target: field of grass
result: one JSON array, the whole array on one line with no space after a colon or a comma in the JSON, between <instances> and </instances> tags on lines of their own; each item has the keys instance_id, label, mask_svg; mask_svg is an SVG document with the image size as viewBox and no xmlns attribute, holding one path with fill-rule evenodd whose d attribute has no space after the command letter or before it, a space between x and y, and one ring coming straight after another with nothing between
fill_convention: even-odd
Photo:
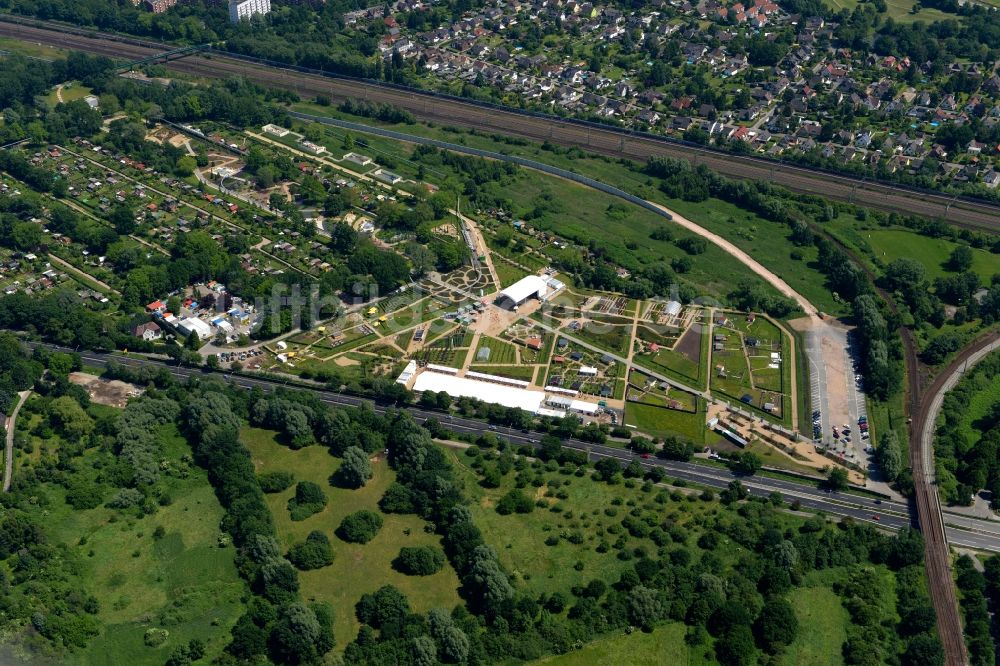
<instances>
[{"instance_id":1,"label":"field of grass","mask_svg":"<svg viewBox=\"0 0 1000 666\"><path fill-rule=\"evenodd\" d=\"M787 225L768 220L722 200L712 199L696 203L663 198L664 204L707 229L733 242L759 262L780 277L821 311L837 315L849 313L849 306L837 301L825 285L826 278L817 268L818 249L813 245L798 248L788 240L791 231Z\"/></svg>"},{"instance_id":2,"label":"field of grass","mask_svg":"<svg viewBox=\"0 0 1000 666\"><path fill-rule=\"evenodd\" d=\"M494 254L494 267L498 277L502 285L508 286L528 275L528 272L501 259L498 259Z\"/></svg>"},{"instance_id":3,"label":"field of grass","mask_svg":"<svg viewBox=\"0 0 1000 666\"><path fill-rule=\"evenodd\" d=\"M512 364L517 363L517 350L514 344L510 342L486 336L481 336L478 341L478 345L474 353L473 359L477 362L499 365ZM489 348L488 357L483 359L479 359L480 349Z\"/></svg>"},{"instance_id":4,"label":"field of grass","mask_svg":"<svg viewBox=\"0 0 1000 666\"><path fill-rule=\"evenodd\" d=\"M496 375L509 378L531 382L534 376L535 370L535 366L516 366L510 365L506 366L478 365L470 365L470 371Z\"/></svg>"},{"instance_id":5,"label":"field of grass","mask_svg":"<svg viewBox=\"0 0 1000 666\"><path fill-rule=\"evenodd\" d=\"M504 477L500 489L486 489L479 485L479 477L468 465L468 459L462 450L445 449L466 492L472 499L471 508L476 523L519 589L525 590L530 596L558 591L566 592L574 585L598 578L610 584L618 580L621 572L634 564L616 557L615 547L603 553L597 551L602 539L610 544L623 537L627 549L642 547L652 554L657 548L650 539L632 537L621 529L617 535L605 530L619 524L631 509L631 503L663 515L696 533L698 521L718 508L712 503L667 500L665 504L654 503L652 494L643 493L639 488L628 488L555 472L544 473L545 484L537 488L529 484L523 491L536 499L545 499L551 508L558 507L558 512L537 507L529 514L500 515L494 508L496 501L514 486L515 471ZM551 492L564 492L566 498L546 497L550 482L559 486ZM721 546L717 553L725 559L734 553ZM545 540L551 536L559 536L557 545L546 545ZM579 536L580 544L570 541L575 533Z\"/></svg>"},{"instance_id":6,"label":"field of grass","mask_svg":"<svg viewBox=\"0 0 1000 666\"><path fill-rule=\"evenodd\" d=\"M629 664L633 666L694 666L714 663L703 654L708 648L689 647L685 642L686 626L680 623L670 623L656 628L648 633L637 631L630 634L621 633L604 636L568 654L544 658L531 663L537 666L604 666L610 664Z\"/></svg>"},{"instance_id":7,"label":"field of grass","mask_svg":"<svg viewBox=\"0 0 1000 666\"><path fill-rule=\"evenodd\" d=\"M782 663L790 665L807 664L814 666L836 666L843 663L841 649L846 636L846 628L849 623L848 613L844 608L839 597L829 587L802 587L791 591L788 598L795 610L800 629L796 638L786 649Z\"/></svg>"},{"instance_id":8,"label":"field of grass","mask_svg":"<svg viewBox=\"0 0 1000 666\"><path fill-rule=\"evenodd\" d=\"M61 94L62 102L66 103L72 101L79 100L91 94L92 90L76 82L72 82L62 86ZM45 98L46 102L53 107L60 103L59 96L55 87Z\"/></svg>"},{"instance_id":9,"label":"field of grass","mask_svg":"<svg viewBox=\"0 0 1000 666\"><path fill-rule=\"evenodd\" d=\"M908 231L876 229L860 232L871 246L877 258L887 264L898 258L905 257L915 259L923 264L927 271L928 278L932 279L948 274L944 267L952 250L959 245L948 240L931 238ZM980 276L987 285L992 275L1000 272L1000 265L996 256L985 250L972 248L973 258L972 270Z\"/></svg>"},{"instance_id":10,"label":"field of grass","mask_svg":"<svg viewBox=\"0 0 1000 666\"><path fill-rule=\"evenodd\" d=\"M638 403L628 402L626 405L624 423L630 426L635 426L639 431L644 432L656 437L679 435L687 438L700 445L705 439L705 413L700 410L696 413L673 410Z\"/></svg>"},{"instance_id":11,"label":"field of grass","mask_svg":"<svg viewBox=\"0 0 1000 666\"><path fill-rule=\"evenodd\" d=\"M235 548L220 542L223 511L202 469L192 466L186 478L171 477L168 483L173 502L140 519L120 516L121 512L102 506L88 510L74 510L64 502L65 488L52 484L43 485L49 504L45 508L44 526L51 542L64 544L80 559L80 581L101 602L98 617L105 630L84 649L69 656L68 663L110 665L125 663L161 666L174 648L196 637L206 642L209 660L221 653L229 638L229 630L242 611L241 598L246 591L234 565ZM190 447L170 425L162 430L167 460L177 460L190 453ZM168 641L153 649L143 643L144 632L153 626L169 631ZM165 535L157 540L153 535L157 527L164 527ZM88 466L86 455L81 464Z\"/></svg>"},{"instance_id":12,"label":"field of grass","mask_svg":"<svg viewBox=\"0 0 1000 666\"><path fill-rule=\"evenodd\" d=\"M292 522L287 509L287 500L294 495L294 486L283 492L267 496L282 546L286 548L303 539L313 530L322 530L332 541L336 560L329 567L299 573L303 599L331 602L335 613L334 632L339 650L355 637L360 626L355 617L354 606L362 595L387 584L393 584L406 595L414 611L423 612L436 607L451 608L460 603L457 576L449 565L433 576L419 577L406 576L392 569L391 563L403 546L439 545L439 537L423 530L427 523L415 515L383 515L384 525L375 538L367 544L348 544L333 535L343 516L361 509L378 511L377 503L396 476L383 458L373 464L374 476L362 489L348 490L331 487L328 481L341 462L329 454L327 449L317 445L294 451L276 443L273 432L248 427L241 432L242 440L251 452L256 469L260 472L281 470L293 473L297 481L312 481L323 487L329 501L323 510L303 521Z\"/></svg>"}]
</instances>

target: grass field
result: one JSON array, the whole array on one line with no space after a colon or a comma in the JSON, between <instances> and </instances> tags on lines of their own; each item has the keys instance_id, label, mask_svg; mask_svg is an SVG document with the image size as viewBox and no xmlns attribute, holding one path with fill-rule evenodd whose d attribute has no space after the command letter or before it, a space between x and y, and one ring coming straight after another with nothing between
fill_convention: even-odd
<instances>
[{"instance_id":1,"label":"grass field","mask_svg":"<svg viewBox=\"0 0 1000 666\"><path fill-rule=\"evenodd\" d=\"M481 336L478 341L478 345L473 356L474 361L481 363L486 363L496 365L517 364L517 350L514 344L507 341L497 339L485 336ZM479 359L479 353L488 354L485 358ZM489 352L480 352L484 349L489 349Z\"/></svg>"},{"instance_id":2,"label":"grass field","mask_svg":"<svg viewBox=\"0 0 1000 666\"><path fill-rule=\"evenodd\" d=\"M632 666L692 666L715 663L704 655L707 647L691 648L685 642L686 626L680 623L670 623L656 628L648 633L637 631L630 634L621 633L604 636L576 650L563 655L544 658L531 663L537 666L603 666L613 664L628 664Z\"/></svg>"},{"instance_id":3,"label":"grass field","mask_svg":"<svg viewBox=\"0 0 1000 666\"><path fill-rule=\"evenodd\" d=\"M826 278L817 267L818 249L813 245L798 248L788 240L790 233L788 225L766 219L719 199L711 199L696 203L663 198L664 204L707 229L733 242L770 270L780 277L821 311L837 315L848 313L849 307L845 304L837 301L825 286ZM793 251L799 258L792 258Z\"/></svg>"},{"instance_id":4,"label":"grass field","mask_svg":"<svg viewBox=\"0 0 1000 666\"><path fill-rule=\"evenodd\" d=\"M925 265L929 280L948 274L944 267L952 250L959 244L943 239L936 239L901 230L876 230L859 232L870 244L878 259L887 264L898 258L905 257L915 259ZM1000 272L1000 264L996 256L985 250L973 248L973 269L987 285L992 275Z\"/></svg>"},{"instance_id":5,"label":"grass field","mask_svg":"<svg viewBox=\"0 0 1000 666\"><path fill-rule=\"evenodd\" d=\"M384 525L373 540L363 545L345 543L333 535L343 516L361 509L378 510L377 503L396 476L383 459L373 465L375 475L362 490L348 490L331 487L327 480L339 465L339 459L332 457L325 447L313 446L294 451L276 443L273 432L252 428L242 430L242 440L251 453L258 472L282 470L293 473L297 481L312 481L323 487L329 501L322 511L303 521L292 522L286 506L288 499L294 495L294 486L283 492L267 496L282 546L286 548L306 537L311 530L322 530L332 541L336 559L330 567L299 573L303 598L310 600L326 601L333 605L335 614L334 631L339 650L355 637L360 626L355 617L354 606L362 595L387 584L393 585L406 594L414 611L423 612L435 607L451 608L460 603L457 577L450 565L430 577L413 577L402 575L390 567L402 546L438 545L439 537L424 531L426 522L414 515L383 515Z\"/></svg>"},{"instance_id":6,"label":"grass field","mask_svg":"<svg viewBox=\"0 0 1000 666\"><path fill-rule=\"evenodd\" d=\"M551 507L558 507L559 512L536 507L530 514L499 515L494 507L497 499L514 487L515 471L504 477L500 489L485 489L478 484L479 477L467 464L469 460L461 450L445 449L466 492L472 499L471 508L475 521L518 587L533 596L556 591L566 592L574 585L598 578L610 584L618 580L621 572L634 564L618 558L614 547L602 554L597 548L602 539L611 544L621 537L626 548L644 547L648 552L656 552L656 547L650 539L631 537L625 530L616 535L605 530L621 523L631 509L626 506L630 502L676 521L692 533L698 531L697 524L708 513L715 512L716 506L710 503L667 500L666 504L655 504L651 494L619 485L614 486L585 477L569 476L552 472L544 473L545 484L537 488L529 484L523 491L537 499L546 499ZM565 492L565 498L546 497L549 482L558 485L558 492ZM559 536L558 545L547 545L544 540L553 535ZM719 555L726 558L730 553L720 545ZM573 534L579 535L579 543L572 543Z\"/></svg>"},{"instance_id":7,"label":"grass field","mask_svg":"<svg viewBox=\"0 0 1000 666\"><path fill-rule=\"evenodd\" d=\"M627 425L634 426L640 431L656 437L679 435L687 438L700 445L705 439L705 414L701 411L693 413L667 409L638 403L626 402L624 421Z\"/></svg>"},{"instance_id":8,"label":"grass field","mask_svg":"<svg viewBox=\"0 0 1000 666\"><path fill-rule=\"evenodd\" d=\"M513 379L527 381L531 382L535 373L535 366L518 366L510 365L506 366L478 365L470 365L469 370L483 373L496 375Z\"/></svg>"},{"instance_id":9,"label":"grass field","mask_svg":"<svg viewBox=\"0 0 1000 666\"><path fill-rule=\"evenodd\" d=\"M803 587L791 590L788 598L795 610L800 629L794 642L786 648L782 663L790 665L835 666L843 663L841 653L843 643L846 638L846 628L850 620L838 596L829 587Z\"/></svg>"},{"instance_id":10,"label":"grass field","mask_svg":"<svg viewBox=\"0 0 1000 666\"><path fill-rule=\"evenodd\" d=\"M65 488L51 484L43 486L50 503L45 509L45 528L52 542L65 544L81 561L80 577L85 587L101 601L98 617L105 630L83 650L70 655L69 663L111 665L125 663L161 666L174 648L196 637L206 642L209 661L220 653L229 639L229 630L242 611L241 598L246 589L235 568L233 546L219 546L220 527L223 511L202 469L191 466L188 478L171 477L168 483L173 503L144 518L120 517L122 512L102 506L88 510L74 510L64 502ZM191 449L170 425L162 430L167 459L178 460ZM151 627L165 628L171 634L163 645L153 649L143 643L144 632ZM154 540L153 532L158 526L165 529L164 537ZM87 455L81 461L88 466Z\"/></svg>"}]
</instances>

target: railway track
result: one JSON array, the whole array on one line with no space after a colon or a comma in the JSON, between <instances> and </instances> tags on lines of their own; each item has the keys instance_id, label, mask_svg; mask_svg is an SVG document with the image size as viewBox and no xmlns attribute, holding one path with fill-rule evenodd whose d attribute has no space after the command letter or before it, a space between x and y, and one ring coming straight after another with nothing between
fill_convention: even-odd
<instances>
[{"instance_id":1,"label":"railway track","mask_svg":"<svg viewBox=\"0 0 1000 666\"><path fill-rule=\"evenodd\" d=\"M950 555L939 497L932 479L933 470L929 469L933 459L929 448L932 444L934 422L943 396L969 361L974 363L988 348L996 346L1000 333L994 332L969 345L942 371L938 374L926 390L921 391L921 381L917 372L915 356L908 355L910 402L910 412L913 417L910 433L911 466L914 485L914 499L921 531L925 540L925 558L930 592L937 615L937 626L945 651L948 666L961 666L968 663L950 561ZM903 344L913 344L905 339Z\"/></svg>"},{"instance_id":2,"label":"railway track","mask_svg":"<svg viewBox=\"0 0 1000 666\"><path fill-rule=\"evenodd\" d=\"M726 176L775 182L797 192L813 194L879 209L945 219L955 224L970 228L1000 230L1000 207L942 195L918 192L759 159L715 152L605 128L577 124L550 117L533 116L356 80L328 77L252 63L216 53L210 56L194 55L171 61L168 65L171 69L198 77L212 78L242 76L263 85L292 90L304 98L326 95L337 101L353 97L393 105L406 109L422 120L504 134L580 148L613 157L644 161L653 156L671 157L705 165ZM62 25L55 29L2 21L0 25L0 35L67 49L81 50L124 59L137 60L172 49L172 45L108 36L77 29L69 32Z\"/></svg>"}]
</instances>

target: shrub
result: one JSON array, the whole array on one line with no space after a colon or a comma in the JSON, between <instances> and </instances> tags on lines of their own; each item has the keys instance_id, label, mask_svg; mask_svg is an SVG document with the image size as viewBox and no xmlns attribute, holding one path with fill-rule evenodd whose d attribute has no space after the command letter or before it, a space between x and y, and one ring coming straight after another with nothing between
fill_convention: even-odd
<instances>
[{"instance_id":1,"label":"shrub","mask_svg":"<svg viewBox=\"0 0 1000 666\"><path fill-rule=\"evenodd\" d=\"M445 561L444 553L438 548L430 546L420 547L403 547L397 557L393 562L393 567L400 572L408 575L423 576L431 575L441 570Z\"/></svg>"},{"instance_id":2,"label":"shrub","mask_svg":"<svg viewBox=\"0 0 1000 666\"><path fill-rule=\"evenodd\" d=\"M496 511L502 515L508 515L514 512L524 514L529 513L534 509L534 504L530 498L522 492L516 489L512 489L498 501Z\"/></svg>"},{"instance_id":3,"label":"shrub","mask_svg":"<svg viewBox=\"0 0 1000 666\"><path fill-rule=\"evenodd\" d=\"M369 542L378 532L382 528L383 520L379 514L366 510L361 510L346 516L341 522L336 532L337 536L346 542L363 544Z\"/></svg>"},{"instance_id":4,"label":"shrub","mask_svg":"<svg viewBox=\"0 0 1000 666\"><path fill-rule=\"evenodd\" d=\"M258 480L262 491L266 493L276 493L281 492L289 488L294 482L294 475L286 471L275 471L265 473L258 476Z\"/></svg>"},{"instance_id":5,"label":"shrub","mask_svg":"<svg viewBox=\"0 0 1000 666\"><path fill-rule=\"evenodd\" d=\"M102 496L100 488L96 484L85 481L74 483L70 486L66 495L66 502L76 510L83 510L97 508L102 502Z\"/></svg>"},{"instance_id":6,"label":"shrub","mask_svg":"<svg viewBox=\"0 0 1000 666\"><path fill-rule=\"evenodd\" d=\"M287 506L293 521L301 521L319 512L325 507L327 499L319 485L312 482L305 481L297 483L295 495L288 502Z\"/></svg>"},{"instance_id":7,"label":"shrub","mask_svg":"<svg viewBox=\"0 0 1000 666\"><path fill-rule=\"evenodd\" d=\"M295 567L301 570L309 570L321 568L330 565L335 558L328 538L321 531L311 531L304 542L299 542L292 546L288 553L287 558Z\"/></svg>"}]
</instances>

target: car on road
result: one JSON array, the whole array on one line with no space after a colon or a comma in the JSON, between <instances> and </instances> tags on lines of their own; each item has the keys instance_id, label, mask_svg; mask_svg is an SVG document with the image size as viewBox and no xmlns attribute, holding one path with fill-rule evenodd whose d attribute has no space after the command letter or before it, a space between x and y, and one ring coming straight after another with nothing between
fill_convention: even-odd
<instances>
[{"instance_id":1,"label":"car on road","mask_svg":"<svg viewBox=\"0 0 1000 666\"><path fill-rule=\"evenodd\" d=\"M872 517L872 519L876 521L880 521L880 517L878 514L874 514Z\"/></svg>"},{"instance_id":2,"label":"car on road","mask_svg":"<svg viewBox=\"0 0 1000 666\"><path fill-rule=\"evenodd\" d=\"M882 504L882 500L880 499L875 499L873 504L880 505Z\"/></svg>"},{"instance_id":3,"label":"car on road","mask_svg":"<svg viewBox=\"0 0 1000 666\"><path fill-rule=\"evenodd\" d=\"M650 459L651 457L651 455L647 453L645 453L640 455L640 458L645 459Z\"/></svg>"}]
</instances>

